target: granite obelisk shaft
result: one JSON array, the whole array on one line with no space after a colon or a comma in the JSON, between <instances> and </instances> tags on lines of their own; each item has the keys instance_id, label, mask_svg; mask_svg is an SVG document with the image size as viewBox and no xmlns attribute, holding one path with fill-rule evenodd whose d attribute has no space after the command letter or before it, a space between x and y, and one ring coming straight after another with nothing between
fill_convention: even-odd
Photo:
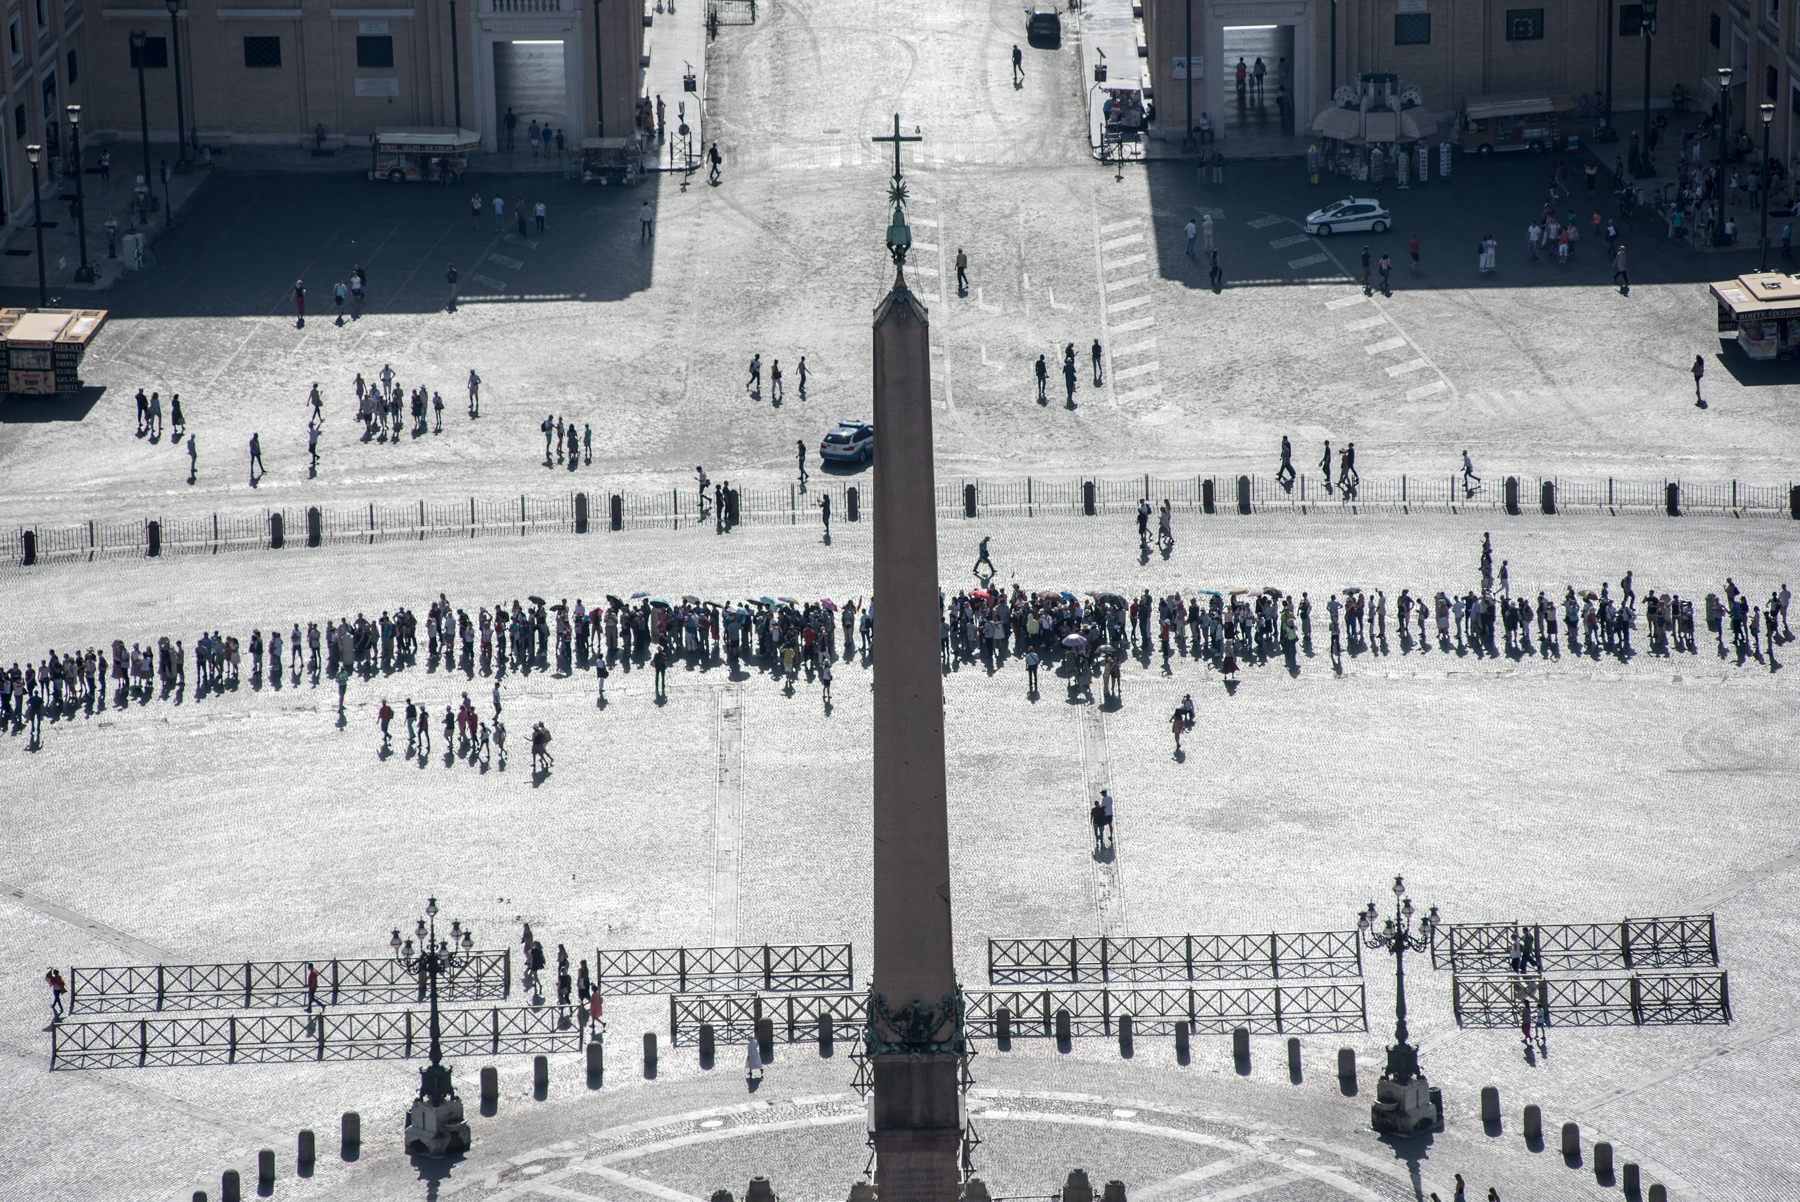
<instances>
[{"instance_id":1,"label":"granite obelisk shaft","mask_svg":"<svg viewBox=\"0 0 1800 1202\"><path fill-rule=\"evenodd\" d=\"M873 781L874 991L892 1016L913 1005L933 1023L926 1037L941 1044L956 1035L957 1020L947 1001L956 991L953 959L932 427L928 313L897 271L895 286L875 311L873 350L875 449L872 478L874 535L874 748ZM919 1054L878 1054L873 1061L876 1185L883 1202L955 1202L959 1191L958 1057L946 1049ZM877 1021L877 1036L897 1043L906 1033Z\"/></svg>"}]
</instances>

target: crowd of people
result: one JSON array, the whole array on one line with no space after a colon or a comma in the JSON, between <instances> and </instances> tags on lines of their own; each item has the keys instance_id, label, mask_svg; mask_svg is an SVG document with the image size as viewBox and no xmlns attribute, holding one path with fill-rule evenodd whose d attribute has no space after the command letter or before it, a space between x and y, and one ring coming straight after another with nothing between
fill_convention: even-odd
<instances>
[{"instance_id":1,"label":"crowd of people","mask_svg":"<svg viewBox=\"0 0 1800 1202\"><path fill-rule=\"evenodd\" d=\"M1345 587L1315 600L1277 587L1185 590L1162 595L995 587L986 539L976 565L980 587L940 594L940 650L945 671L975 660L997 671L1010 657L1019 660L1033 695L1046 660L1075 696L1092 694L1098 676L1105 700L1123 703L1124 663L1197 659L1233 682L1243 666L1279 659L1293 672L1313 650L1315 623L1322 624L1333 663L1346 654L1391 654L1389 619L1402 654L1439 652L1499 657L1633 656L1641 615L1649 654L1699 653L1695 600L1649 587L1640 599L1632 573L1590 589L1566 583L1561 591L1521 587L1484 535L1479 558L1479 588L1401 589L1393 602L1382 588ZM342 714L349 682L383 679L419 666L421 624L426 670L492 678L492 722L477 715L467 695L445 708L442 730L471 762L505 754L500 685L508 673L593 673L600 706L612 669L652 668L655 696L664 696L671 665L750 662L790 690L804 676L829 704L834 662L870 652L874 624L869 601L764 597L718 603L690 594L672 602L640 592L589 606L581 597L552 604L541 598L456 605L442 592L419 612L406 606L345 618L252 629L247 638L203 630L192 651L195 697L238 687L247 672L254 687L335 680ZM45 720L115 707L186 692L188 667L185 640L163 636L148 641L55 652L0 673L0 720L38 740ZM1721 592L1706 594L1698 615L1723 655L1773 664L1774 648L1791 640L1786 582L1760 603L1728 577ZM430 709L407 698L408 749L429 755ZM533 766L549 767L549 730L540 724L532 732ZM393 712L383 697L383 740Z\"/></svg>"}]
</instances>

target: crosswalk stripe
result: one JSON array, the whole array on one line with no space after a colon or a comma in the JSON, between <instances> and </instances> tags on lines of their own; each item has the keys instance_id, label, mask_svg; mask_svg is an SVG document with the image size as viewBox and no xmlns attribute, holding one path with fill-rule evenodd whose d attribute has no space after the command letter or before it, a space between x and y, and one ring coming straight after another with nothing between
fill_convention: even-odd
<instances>
[{"instance_id":1,"label":"crosswalk stripe","mask_svg":"<svg viewBox=\"0 0 1800 1202\"><path fill-rule=\"evenodd\" d=\"M1115 356L1126 355L1153 348L1157 346L1157 339L1153 337L1146 340L1118 349L1113 352Z\"/></svg>"},{"instance_id":2,"label":"crosswalk stripe","mask_svg":"<svg viewBox=\"0 0 1800 1202\"><path fill-rule=\"evenodd\" d=\"M1111 292L1142 284L1147 283L1149 278L1147 274L1128 277L1108 282L1106 286L1106 291Z\"/></svg>"},{"instance_id":3,"label":"crosswalk stripe","mask_svg":"<svg viewBox=\"0 0 1800 1202\"><path fill-rule=\"evenodd\" d=\"M1126 393L1118 394L1117 401L1121 405L1142 399L1146 399L1158 395L1161 390L1161 384L1153 384L1146 387L1139 388Z\"/></svg>"},{"instance_id":4,"label":"crosswalk stripe","mask_svg":"<svg viewBox=\"0 0 1800 1202\"><path fill-rule=\"evenodd\" d=\"M1108 314L1116 313L1149 304L1152 298L1148 296L1140 296L1114 302L1108 305Z\"/></svg>"},{"instance_id":5,"label":"crosswalk stripe","mask_svg":"<svg viewBox=\"0 0 1800 1202\"><path fill-rule=\"evenodd\" d=\"M1448 390L1448 384L1441 379L1425 385L1411 389L1406 394L1406 400L1415 401Z\"/></svg>"},{"instance_id":6,"label":"crosswalk stripe","mask_svg":"<svg viewBox=\"0 0 1800 1202\"><path fill-rule=\"evenodd\" d=\"M1104 263L1105 270L1114 270L1133 265L1146 262L1148 255L1140 253Z\"/></svg>"},{"instance_id":7,"label":"crosswalk stripe","mask_svg":"<svg viewBox=\"0 0 1800 1202\"><path fill-rule=\"evenodd\" d=\"M1133 227L1139 224L1140 220L1135 218L1106 224L1101 227L1102 235L1108 234Z\"/></svg>"},{"instance_id":8,"label":"crosswalk stripe","mask_svg":"<svg viewBox=\"0 0 1800 1202\"><path fill-rule=\"evenodd\" d=\"M1422 357L1408 362L1388 367L1385 372L1391 379L1416 371L1424 369L1429 366Z\"/></svg>"},{"instance_id":9,"label":"crosswalk stripe","mask_svg":"<svg viewBox=\"0 0 1800 1202\"><path fill-rule=\"evenodd\" d=\"M1113 326L1111 331L1115 334L1123 334L1150 327L1155 324L1155 319L1152 315Z\"/></svg>"},{"instance_id":10,"label":"crosswalk stripe","mask_svg":"<svg viewBox=\"0 0 1800 1202\"><path fill-rule=\"evenodd\" d=\"M1344 328L1348 331L1359 332L1385 325L1387 321L1386 316L1377 316L1346 324Z\"/></svg>"},{"instance_id":11,"label":"crosswalk stripe","mask_svg":"<svg viewBox=\"0 0 1800 1202\"><path fill-rule=\"evenodd\" d=\"M1368 302L1368 297L1361 295L1348 296L1325 302L1325 306L1329 311Z\"/></svg>"},{"instance_id":12,"label":"crosswalk stripe","mask_svg":"<svg viewBox=\"0 0 1800 1202\"><path fill-rule=\"evenodd\" d=\"M1309 236L1304 234L1296 234L1273 240L1269 244L1272 249L1283 249L1290 246L1310 242Z\"/></svg>"},{"instance_id":13,"label":"crosswalk stripe","mask_svg":"<svg viewBox=\"0 0 1800 1202\"><path fill-rule=\"evenodd\" d=\"M1248 223L1251 228L1260 229L1266 228L1273 225L1282 223L1285 219L1278 216L1272 216L1263 217Z\"/></svg>"},{"instance_id":14,"label":"crosswalk stripe","mask_svg":"<svg viewBox=\"0 0 1800 1202\"><path fill-rule=\"evenodd\" d=\"M1114 250L1131 244L1144 242L1144 235L1140 233L1112 239L1101 244L1102 251Z\"/></svg>"},{"instance_id":15,"label":"crosswalk stripe","mask_svg":"<svg viewBox=\"0 0 1800 1202\"><path fill-rule=\"evenodd\" d=\"M1408 345L1403 337L1393 337L1364 347L1366 353L1371 356Z\"/></svg>"},{"instance_id":16,"label":"crosswalk stripe","mask_svg":"<svg viewBox=\"0 0 1800 1202\"><path fill-rule=\"evenodd\" d=\"M1158 369L1159 365L1157 361L1114 372L1114 381L1121 381L1150 373Z\"/></svg>"},{"instance_id":17,"label":"crosswalk stripe","mask_svg":"<svg viewBox=\"0 0 1800 1202\"><path fill-rule=\"evenodd\" d=\"M1290 269L1296 269L1329 261L1329 255L1322 253L1289 261L1288 265Z\"/></svg>"}]
</instances>

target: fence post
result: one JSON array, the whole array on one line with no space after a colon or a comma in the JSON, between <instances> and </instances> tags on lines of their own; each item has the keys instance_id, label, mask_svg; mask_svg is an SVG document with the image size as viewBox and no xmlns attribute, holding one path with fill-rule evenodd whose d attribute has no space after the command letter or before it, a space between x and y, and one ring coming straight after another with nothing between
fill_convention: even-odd
<instances>
[{"instance_id":1,"label":"fence post","mask_svg":"<svg viewBox=\"0 0 1800 1202\"><path fill-rule=\"evenodd\" d=\"M409 1010L404 1012L404 1056L409 1059L412 1055L412 1012Z\"/></svg>"},{"instance_id":2,"label":"fence post","mask_svg":"<svg viewBox=\"0 0 1800 1202\"><path fill-rule=\"evenodd\" d=\"M1204 513L1211 514L1215 512L1215 501L1214 484L1212 478L1202 478L1200 482L1201 486L1202 508Z\"/></svg>"},{"instance_id":3,"label":"fence post","mask_svg":"<svg viewBox=\"0 0 1800 1202\"><path fill-rule=\"evenodd\" d=\"M165 997L165 973L164 966L159 964L157 968L157 1007L159 1011L163 1008ZM70 1008L72 1013L74 1006L74 999L73 988L71 988ZM72 987L74 978L72 974L71 980Z\"/></svg>"},{"instance_id":4,"label":"fence post","mask_svg":"<svg viewBox=\"0 0 1800 1202\"><path fill-rule=\"evenodd\" d=\"M237 1016L231 1016L228 1021L228 1039L229 1043L228 1062L235 1063L235 1059L237 1047Z\"/></svg>"},{"instance_id":5,"label":"fence post","mask_svg":"<svg viewBox=\"0 0 1800 1202\"><path fill-rule=\"evenodd\" d=\"M770 945L766 944L763 947L763 972L765 989L772 989L772 953Z\"/></svg>"},{"instance_id":6,"label":"fence post","mask_svg":"<svg viewBox=\"0 0 1800 1202\"><path fill-rule=\"evenodd\" d=\"M678 992L682 993L686 992L687 965L686 948L678 948Z\"/></svg>"},{"instance_id":7,"label":"fence post","mask_svg":"<svg viewBox=\"0 0 1800 1202\"><path fill-rule=\"evenodd\" d=\"M1109 981L1109 938L1103 934L1100 938L1100 959L1101 979L1104 984Z\"/></svg>"},{"instance_id":8,"label":"fence post","mask_svg":"<svg viewBox=\"0 0 1800 1202\"><path fill-rule=\"evenodd\" d=\"M575 516L575 533L584 534L588 532L588 498L586 493L577 493L574 498Z\"/></svg>"},{"instance_id":9,"label":"fence post","mask_svg":"<svg viewBox=\"0 0 1800 1202\"><path fill-rule=\"evenodd\" d=\"M1629 1002L1634 1024L1642 1025L1643 1019L1640 980L1637 974L1633 973L1629 979Z\"/></svg>"},{"instance_id":10,"label":"fence post","mask_svg":"<svg viewBox=\"0 0 1800 1202\"><path fill-rule=\"evenodd\" d=\"M1240 475L1237 482L1238 512L1242 515L1247 515L1251 513L1251 485L1250 478L1246 475Z\"/></svg>"},{"instance_id":11,"label":"fence post","mask_svg":"<svg viewBox=\"0 0 1800 1202\"><path fill-rule=\"evenodd\" d=\"M271 549L282 549L284 545L284 523L283 516L279 511L269 514L269 537Z\"/></svg>"},{"instance_id":12,"label":"fence post","mask_svg":"<svg viewBox=\"0 0 1800 1202\"><path fill-rule=\"evenodd\" d=\"M1096 512L1096 490L1095 483L1091 480L1082 482L1083 512L1085 516L1094 516Z\"/></svg>"},{"instance_id":13,"label":"fence post","mask_svg":"<svg viewBox=\"0 0 1800 1202\"><path fill-rule=\"evenodd\" d=\"M1069 940L1068 960L1071 983L1078 983L1078 962L1077 939L1074 935Z\"/></svg>"},{"instance_id":14,"label":"fence post","mask_svg":"<svg viewBox=\"0 0 1800 1202\"><path fill-rule=\"evenodd\" d=\"M978 516L977 493L977 485L970 483L964 483L964 505L965 517L972 518Z\"/></svg>"},{"instance_id":15,"label":"fence post","mask_svg":"<svg viewBox=\"0 0 1800 1202\"><path fill-rule=\"evenodd\" d=\"M1185 963L1187 978L1191 983L1194 977L1193 960L1193 936L1189 933L1185 938Z\"/></svg>"},{"instance_id":16,"label":"fence post","mask_svg":"<svg viewBox=\"0 0 1800 1202\"><path fill-rule=\"evenodd\" d=\"M322 544L322 515L318 506L312 506L307 509L307 546L315 548Z\"/></svg>"},{"instance_id":17,"label":"fence post","mask_svg":"<svg viewBox=\"0 0 1800 1202\"><path fill-rule=\"evenodd\" d=\"M245 997L244 1008L249 1009L251 1002L253 983L253 966L252 962L246 962L244 968L244 991Z\"/></svg>"},{"instance_id":18,"label":"fence post","mask_svg":"<svg viewBox=\"0 0 1800 1202\"><path fill-rule=\"evenodd\" d=\"M1408 498L1408 491L1407 476L1403 473L1402 480L1402 496L1403 506L1407 504Z\"/></svg>"},{"instance_id":19,"label":"fence post","mask_svg":"<svg viewBox=\"0 0 1800 1202\"><path fill-rule=\"evenodd\" d=\"M510 963L511 965L510 946L504 949L504 976L503 997L510 998L511 978ZM596 957L596 966L600 963Z\"/></svg>"},{"instance_id":20,"label":"fence post","mask_svg":"<svg viewBox=\"0 0 1800 1202\"><path fill-rule=\"evenodd\" d=\"M147 526L147 556L154 557L160 555L161 545L161 525L159 520L151 520Z\"/></svg>"},{"instance_id":21,"label":"fence post","mask_svg":"<svg viewBox=\"0 0 1800 1202\"><path fill-rule=\"evenodd\" d=\"M1634 967L1629 932L1629 919L1620 921L1619 928L1619 943L1622 961L1625 967L1629 969Z\"/></svg>"},{"instance_id":22,"label":"fence post","mask_svg":"<svg viewBox=\"0 0 1800 1202\"><path fill-rule=\"evenodd\" d=\"M1680 503L1680 482L1668 482L1665 486L1665 502L1667 514L1672 517L1681 516Z\"/></svg>"},{"instance_id":23,"label":"fence post","mask_svg":"<svg viewBox=\"0 0 1800 1202\"><path fill-rule=\"evenodd\" d=\"M498 1007L491 1007L491 1044L492 1054L499 1054L500 1032L500 1023L498 1015Z\"/></svg>"}]
</instances>

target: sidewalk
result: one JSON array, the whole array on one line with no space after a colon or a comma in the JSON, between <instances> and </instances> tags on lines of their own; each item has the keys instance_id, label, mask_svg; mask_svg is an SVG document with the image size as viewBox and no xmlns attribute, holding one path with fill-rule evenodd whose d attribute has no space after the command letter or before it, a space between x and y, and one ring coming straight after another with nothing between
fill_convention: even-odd
<instances>
[{"instance_id":1,"label":"sidewalk","mask_svg":"<svg viewBox=\"0 0 1800 1202\"><path fill-rule=\"evenodd\" d=\"M685 105L685 120L691 131L691 147L695 163L699 162L706 146L704 116L707 91L705 4L700 0L680 0L675 11L652 13L644 49L650 65L643 71L643 92L654 101L659 95L664 101L666 138L659 148L657 167L679 170L683 144L678 131ZM684 76L691 71L695 76L696 92L684 93Z\"/></svg>"},{"instance_id":2,"label":"sidewalk","mask_svg":"<svg viewBox=\"0 0 1800 1202\"><path fill-rule=\"evenodd\" d=\"M151 247L164 229L169 215L163 210L164 190L159 180L153 189L159 208L149 216L149 226L134 226L131 199L141 161L131 145L121 143L112 147L113 161L110 182L103 182L96 166L90 166L81 182L87 211L87 248L89 259L100 268L96 283L77 283L73 277L80 264L78 224L72 213L76 184L73 178L43 183L41 197L45 275L53 306L60 295L105 290L125 269L123 258L108 258L105 226L109 217L118 221L121 250L125 235L135 231L150 233ZM29 211L0 237L0 287L37 289L38 268L34 233ZM180 212L211 172L205 167L195 167L172 176L167 193L178 223ZM97 163L100 148L89 146L85 157Z\"/></svg>"}]
</instances>

